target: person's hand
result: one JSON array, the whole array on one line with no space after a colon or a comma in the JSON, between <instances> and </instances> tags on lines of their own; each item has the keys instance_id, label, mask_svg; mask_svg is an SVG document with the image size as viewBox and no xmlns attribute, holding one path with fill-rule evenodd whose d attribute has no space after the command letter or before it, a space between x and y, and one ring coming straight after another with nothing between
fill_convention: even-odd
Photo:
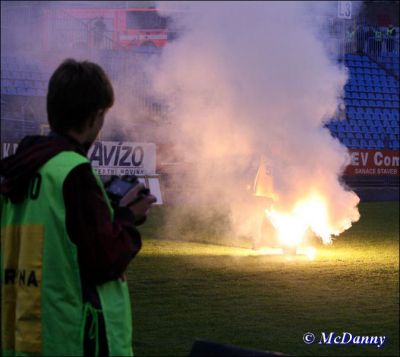
<instances>
[{"instance_id":1,"label":"person's hand","mask_svg":"<svg viewBox=\"0 0 400 357\"><path fill-rule=\"evenodd\" d=\"M143 223L152 205L152 204L156 202L156 197L149 193L146 189L143 183L139 183L134 187L122 198L120 202L120 206L129 208L133 214L135 218L135 223L139 224Z\"/></svg>"}]
</instances>

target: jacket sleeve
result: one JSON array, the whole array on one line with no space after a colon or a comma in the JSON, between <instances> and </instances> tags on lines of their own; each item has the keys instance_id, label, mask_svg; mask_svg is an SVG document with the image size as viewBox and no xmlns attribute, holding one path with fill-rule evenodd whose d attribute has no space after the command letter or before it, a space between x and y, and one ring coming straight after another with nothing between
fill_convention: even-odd
<instances>
[{"instance_id":1,"label":"jacket sleeve","mask_svg":"<svg viewBox=\"0 0 400 357\"><path fill-rule=\"evenodd\" d=\"M112 221L109 210L102 193L93 174L90 164L82 164L73 169L67 177L64 183L63 191L66 213L66 229L72 241L76 244L78 253L78 261L83 279L94 284L100 284L121 277L130 262L141 249L141 237L134 224L134 217L129 209L118 207L114 209L114 220Z\"/></svg>"}]
</instances>

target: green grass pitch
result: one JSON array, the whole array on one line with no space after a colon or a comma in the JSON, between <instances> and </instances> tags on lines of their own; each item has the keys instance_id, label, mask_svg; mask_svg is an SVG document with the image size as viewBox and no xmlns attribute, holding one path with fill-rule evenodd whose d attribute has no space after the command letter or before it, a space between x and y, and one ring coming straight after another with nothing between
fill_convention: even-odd
<instances>
[{"instance_id":1,"label":"green grass pitch","mask_svg":"<svg viewBox=\"0 0 400 357\"><path fill-rule=\"evenodd\" d=\"M192 343L197 338L262 350L276 351L291 355L340 356L399 356L399 202L383 203L365 203L360 205L361 220L342 235L330 246L319 246L315 260L311 261L301 256L252 255L250 250L224 246L164 239L162 231L163 215L168 207L156 208L142 230L144 238L142 250L130 265L127 274L132 299L134 340L134 351L136 356L188 356ZM312 332L319 338L321 332L334 332L341 333L346 331L353 335L372 336L386 336L385 344L380 349L373 345L325 345L316 343L308 345L303 342L303 333Z\"/></svg>"}]
</instances>

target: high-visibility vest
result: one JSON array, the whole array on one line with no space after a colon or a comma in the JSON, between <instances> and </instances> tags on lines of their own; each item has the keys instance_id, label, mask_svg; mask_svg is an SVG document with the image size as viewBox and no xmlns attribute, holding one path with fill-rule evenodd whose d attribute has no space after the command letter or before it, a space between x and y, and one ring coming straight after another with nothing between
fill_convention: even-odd
<instances>
[{"instance_id":1,"label":"high-visibility vest","mask_svg":"<svg viewBox=\"0 0 400 357\"><path fill-rule=\"evenodd\" d=\"M374 31L374 37L376 41L382 41L382 39L383 35L381 31Z\"/></svg>"},{"instance_id":2,"label":"high-visibility vest","mask_svg":"<svg viewBox=\"0 0 400 357\"><path fill-rule=\"evenodd\" d=\"M72 151L60 152L38 170L31 181L27 197L20 203L14 204L5 197L1 197L1 290L2 295L1 306L1 347L3 356L30 355L57 356L58 355L83 356L83 333L87 316L91 315L96 330L97 314L103 314L110 356L132 356L132 326L130 302L127 283L120 280L113 280L97 287L102 309L97 310L82 301L81 281L76 246L70 239L66 229L63 184L71 170L81 164L90 162L87 158ZM109 208L111 217L113 212L99 177L94 173Z\"/></svg>"}]
</instances>

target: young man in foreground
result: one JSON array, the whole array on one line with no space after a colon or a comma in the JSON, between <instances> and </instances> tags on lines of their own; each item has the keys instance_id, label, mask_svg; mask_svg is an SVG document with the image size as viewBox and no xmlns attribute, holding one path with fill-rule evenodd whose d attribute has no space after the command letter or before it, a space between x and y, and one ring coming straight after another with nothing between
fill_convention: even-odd
<instances>
[{"instance_id":1,"label":"young man in foreground","mask_svg":"<svg viewBox=\"0 0 400 357\"><path fill-rule=\"evenodd\" d=\"M29 136L22 140L15 155L0 161L1 189L1 312L1 349L3 355L25 354L78 356L83 355L132 355L132 325L129 292L123 275L129 263L141 249L141 237L135 226L142 223L155 199L153 195L140 195L144 188L143 184L138 184L123 197L118 207L112 207L100 179L94 172L86 154L102 127L107 110L113 105L114 97L112 85L101 67L94 63L68 59L59 66L50 79L47 97L47 109L49 125L52 131L49 136ZM135 200L136 204L128 205Z\"/></svg>"}]
</instances>

